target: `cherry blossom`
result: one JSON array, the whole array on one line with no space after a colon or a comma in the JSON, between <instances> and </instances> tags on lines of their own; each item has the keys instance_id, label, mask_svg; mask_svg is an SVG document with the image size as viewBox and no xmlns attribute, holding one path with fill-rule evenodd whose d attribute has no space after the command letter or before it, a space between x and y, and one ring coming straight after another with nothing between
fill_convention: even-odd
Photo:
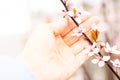
<instances>
[{"instance_id":1,"label":"cherry blossom","mask_svg":"<svg viewBox=\"0 0 120 80\"><path fill-rule=\"evenodd\" d=\"M96 43L92 43L94 44L90 47L87 46L85 50L83 50L83 53L88 54L88 56L93 56L93 55L98 53L99 52L99 48L95 47L96 45Z\"/></svg>"},{"instance_id":2,"label":"cherry blossom","mask_svg":"<svg viewBox=\"0 0 120 80\"><path fill-rule=\"evenodd\" d=\"M116 45L111 47L109 44L110 43L106 43L104 50L105 48L105 52L116 54L120 54L120 51L117 50L117 46Z\"/></svg>"},{"instance_id":3,"label":"cherry blossom","mask_svg":"<svg viewBox=\"0 0 120 80\"><path fill-rule=\"evenodd\" d=\"M72 30L73 31L72 36L81 36L83 32L84 34L85 30L86 29L79 27Z\"/></svg>"},{"instance_id":4,"label":"cherry blossom","mask_svg":"<svg viewBox=\"0 0 120 80\"><path fill-rule=\"evenodd\" d=\"M66 12L68 16L69 15L71 17L73 17L80 25L81 21L81 17L80 19L81 13L81 12L76 10L76 8L74 8L70 11Z\"/></svg>"},{"instance_id":5,"label":"cherry blossom","mask_svg":"<svg viewBox=\"0 0 120 80\"><path fill-rule=\"evenodd\" d=\"M110 62L114 65L113 66L117 68L118 67L120 67L120 61L118 59L114 60L115 61L110 60L110 56L112 55L108 56L103 56L107 54L103 54L100 52L102 52L101 48L102 49L106 52L109 53L120 54L120 51L117 50L117 46L113 46L111 47L107 42L106 44L102 42L102 43L99 44L101 45L97 45L97 43L99 41L96 41L98 37L100 31L101 32L106 30L106 28L101 26L100 27L100 23L99 25L93 24L91 28L92 28L92 32L91 30L92 33L93 43L91 39L89 39L89 38L86 34L82 35L85 36L91 44L93 44L91 47L89 46L84 49L83 52L84 53L90 56L91 56L95 55L93 56L98 58L96 58L91 61L95 64L98 64L99 67L103 67L107 61L107 63L111 63ZM90 13L88 13L83 10L79 10L78 12L78 9L74 8L71 10L69 10L68 5L70 5L66 3L70 0L61 0L61 3L62 1L64 8L65 6L65 10L62 11L66 14L65 15L64 17L67 15L68 16L72 19L75 24L77 24L77 26L80 26L81 20L84 16L88 15ZM84 33L84 29L77 27L79 28L73 29L72 37L73 36L80 36ZM109 65L107 65L108 67L118 79L120 79L119 75L115 73L115 72L111 65L107 64ZM96 43L94 43L95 41Z\"/></svg>"},{"instance_id":6,"label":"cherry blossom","mask_svg":"<svg viewBox=\"0 0 120 80\"><path fill-rule=\"evenodd\" d=\"M114 67L120 67L120 60L119 59L115 59L114 61L111 60L110 62L112 63Z\"/></svg>"},{"instance_id":7,"label":"cherry blossom","mask_svg":"<svg viewBox=\"0 0 120 80\"><path fill-rule=\"evenodd\" d=\"M105 62L110 60L110 56L103 56L102 58L100 57L92 60L93 65L94 64L98 64L99 67L103 67L105 64Z\"/></svg>"},{"instance_id":8,"label":"cherry blossom","mask_svg":"<svg viewBox=\"0 0 120 80\"><path fill-rule=\"evenodd\" d=\"M81 15L81 12L79 12L75 9L77 8L73 8L72 10L67 12L68 15L74 18L79 17L77 16Z\"/></svg>"}]
</instances>

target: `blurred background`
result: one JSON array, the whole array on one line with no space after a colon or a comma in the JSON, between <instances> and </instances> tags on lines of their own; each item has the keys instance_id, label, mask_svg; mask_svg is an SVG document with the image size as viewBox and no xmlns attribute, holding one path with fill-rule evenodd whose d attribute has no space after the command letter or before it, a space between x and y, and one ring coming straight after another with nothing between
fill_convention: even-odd
<instances>
[{"instance_id":1,"label":"blurred background","mask_svg":"<svg viewBox=\"0 0 120 80\"><path fill-rule=\"evenodd\" d=\"M36 25L43 23L49 23L56 20L63 16L62 10L64 9L64 8L59 0L0 0L0 55L6 55L15 56L20 53L21 53L28 38L30 33L34 29ZM107 41L112 45L117 45L120 49L120 30L119 24L120 26L120 0L70 0L72 6L74 6L78 8L82 8L87 11L93 14L94 15L99 16L101 20L101 26L107 30L100 35L100 39L103 41ZM100 68L96 65L93 65L89 60L83 67L79 69L76 73L70 80L116 80L116 79L111 72L107 67Z\"/></svg>"}]
</instances>

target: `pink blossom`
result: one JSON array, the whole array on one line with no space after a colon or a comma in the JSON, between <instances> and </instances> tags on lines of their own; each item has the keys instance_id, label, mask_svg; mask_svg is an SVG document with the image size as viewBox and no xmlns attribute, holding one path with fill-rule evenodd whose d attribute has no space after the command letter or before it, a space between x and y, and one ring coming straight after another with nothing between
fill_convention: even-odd
<instances>
[{"instance_id":1,"label":"pink blossom","mask_svg":"<svg viewBox=\"0 0 120 80\"><path fill-rule=\"evenodd\" d=\"M80 24L81 22L81 17L80 19L81 12L77 11L76 8L74 8L70 11L66 12L66 14L72 17Z\"/></svg>"},{"instance_id":2,"label":"pink blossom","mask_svg":"<svg viewBox=\"0 0 120 80\"><path fill-rule=\"evenodd\" d=\"M93 65L94 64L98 64L99 67L103 67L105 65L105 61L106 61L110 60L110 56L103 56L103 58L100 57L92 60Z\"/></svg>"},{"instance_id":3,"label":"pink blossom","mask_svg":"<svg viewBox=\"0 0 120 80\"><path fill-rule=\"evenodd\" d=\"M120 51L117 50L117 46L116 45L111 47L109 44L110 43L106 43L104 50L105 48L105 52L116 54L120 54Z\"/></svg>"},{"instance_id":4,"label":"pink blossom","mask_svg":"<svg viewBox=\"0 0 120 80\"><path fill-rule=\"evenodd\" d=\"M120 60L118 59L117 59L113 61L112 60L110 61L113 65L115 67L120 67Z\"/></svg>"},{"instance_id":5,"label":"pink blossom","mask_svg":"<svg viewBox=\"0 0 120 80\"><path fill-rule=\"evenodd\" d=\"M81 36L83 32L84 34L85 30L86 29L80 27L73 29L73 31L72 36Z\"/></svg>"},{"instance_id":6,"label":"pink blossom","mask_svg":"<svg viewBox=\"0 0 120 80\"><path fill-rule=\"evenodd\" d=\"M99 48L94 47L96 46L96 43L92 43L94 44L90 47L86 47L86 49L82 52L84 53L90 55L88 56L93 56L93 55L98 53L99 52Z\"/></svg>"}]
</instances>

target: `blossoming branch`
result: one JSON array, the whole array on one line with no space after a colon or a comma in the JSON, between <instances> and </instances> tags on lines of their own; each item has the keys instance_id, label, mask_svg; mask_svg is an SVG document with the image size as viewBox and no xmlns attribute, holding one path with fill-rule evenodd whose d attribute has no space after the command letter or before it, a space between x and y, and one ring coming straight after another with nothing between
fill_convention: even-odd
<instances>
[{"instance_id":1,"label":"blossoming branch","mask_svg":"<svg viewBox=\"0 0 120 80\"><path fill-rule=\"evenodd\" d=\"M91 39L84 33L85 31L84 26L80 26L81 22L81 17L80 19L81 14L85 14L82 12L83 11L75 8L72 8L72 10L69 10L68 7L69 0L61 0L61 2L65 8L66 9L62 11L66 14L64 15L66 15L70 17L76 25L77 26L79 27L74 29L73 30L73 34L70 36L79 36L84 35L85 37L89 42L92 46L88 48L87 46L86 46L84 51L83 51L86 55L94 57L93 58L91 62L94 64L98 64L99 67L103 67L106 64L108 67L112 72L118 79L119 80L120 80L120 76L118 74L117 68L120 68L120 60L118 59L113 59L111 58L111 54L120 54L120 51L117 50L117 46L109 46L111 45L107 42L105 43L101 41L98 41L97 39L98 37L100 32L102 31L99 26L98 26L94 24L93 23L91 34L90 32ZM106 53L104 55L100 53L102 52ZM116 68L116 72L115 70L114 68Z\"/></svg>"}]
</instances>

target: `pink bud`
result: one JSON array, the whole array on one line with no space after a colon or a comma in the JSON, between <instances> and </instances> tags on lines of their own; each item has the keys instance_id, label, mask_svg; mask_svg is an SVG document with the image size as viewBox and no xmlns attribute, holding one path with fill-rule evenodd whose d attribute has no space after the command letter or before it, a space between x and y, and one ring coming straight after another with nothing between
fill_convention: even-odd
<instances>
[{"instance_id":1,"label":"pink bud","mask_svg":"<svg viewBox=\"0 0 120 80\"><path fill-rule=\"evenodd\" d=\"M105 43L101 42L100 45L100 49L104 48L105 47Z\"/></svg>"}]
</instances>

